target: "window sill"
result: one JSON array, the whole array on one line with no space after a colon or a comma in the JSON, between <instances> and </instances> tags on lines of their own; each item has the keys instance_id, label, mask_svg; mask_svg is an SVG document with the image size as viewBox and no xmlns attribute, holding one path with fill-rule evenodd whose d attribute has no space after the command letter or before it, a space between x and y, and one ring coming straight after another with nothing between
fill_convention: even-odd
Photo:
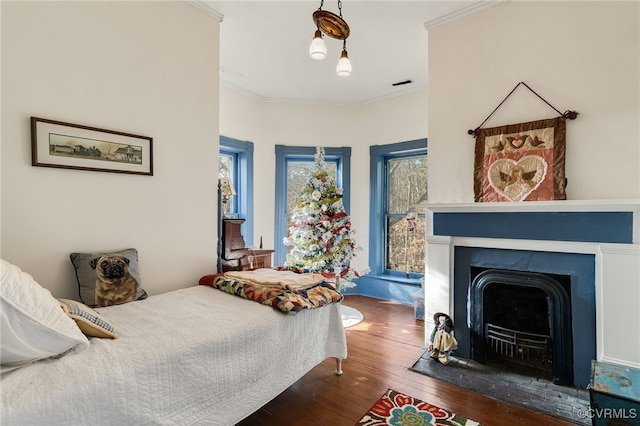
<instances>
[{"instance_id":1,"label":"window sill","mask_svg":"<svg viewBox=\"0 0 640 426\"><path fill-rule=\"evenodd\" d=\"M386 281L408 285L413 285L417 287L421 286L420 278L408 278L400 276L391 275L385 274L380 274L376 275L372 274L368 274L363 277L367 277Z\"/></svg>"}]
</instances>

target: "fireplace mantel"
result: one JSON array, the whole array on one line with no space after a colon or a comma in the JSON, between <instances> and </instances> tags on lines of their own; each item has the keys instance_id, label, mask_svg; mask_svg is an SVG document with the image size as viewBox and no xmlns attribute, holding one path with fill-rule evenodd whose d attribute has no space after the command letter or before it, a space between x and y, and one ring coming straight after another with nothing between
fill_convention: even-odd
<instances>
[{"instance_id":1,"label":"fireplace mantel","mask_svg":"<svg viewBox=\"0 0 640 426\"><path fill-rule=\"evenodd\" d=\"M507 250L525 250L558 253L574 253L591 254L595 260L596 326L596 348L597 360L640 368L640 312L637 307L640 303L640 199L610 200L572 200L529 202L428 204L427 209L427 252L425 292L426 321L437 311L454 314L454 272L456 247L474 247ZM516 226L504 227L501 220L516 220ZM543 232L550 221L555 227L552 232Z\"/></svg>"},{"instance_id":2,"label":"fireplace mantel","mask_svg":"<svg viewBox=\"0 0 640 426\"><path fill-rule=\"evenodd\" d=\"M640 243L640 199L632 200L582 200L506 203L432 204L427 206L427 236L477 237L530 240L588 242L599 243ZM504 224L513 224L510 229Z\"/></svg>"},{"instance_id":3,"label":"fireplace mantel","mask_svg":"<svg viewBox=\"0 0 640 426\"><path fill-rule=\"evenodd\" d=\"M640 214L640 199L607 199L603 200L567 200L545 201L505 202L461 203L454 203L448 204L442 203L430 204L426 207L432 212L444 213L465 212L591 212L614 211L630 211Z\"/></svg>"}]
</instances>

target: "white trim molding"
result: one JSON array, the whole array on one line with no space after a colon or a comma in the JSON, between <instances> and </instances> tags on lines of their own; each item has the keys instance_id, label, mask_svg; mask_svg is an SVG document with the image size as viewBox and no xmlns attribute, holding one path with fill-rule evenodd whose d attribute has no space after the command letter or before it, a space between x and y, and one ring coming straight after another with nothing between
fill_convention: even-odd
<instances>
[{"instance_id":1,"label":"white trim molding","mask_svg":"<svg viewBox=\"0 0 640 426\"><path fill-rule=\"evenodd\" d=\"M224 15L216 10L210 5L206 1L198 0L185 0L188 4L206 14L214 18L220 23L224 20Z\"/></svg>"},{"instance_id":2,"label":"white trim molding","mask_svg":"<svg viewBox=\"0 0 640 426\"><path fill-rule=\"evenodd\" d=\"M505 0L482 0L476 2L456 11L426 22L424 24L425 29L428 30L442 24L459 18L466 15L476 12L480 10L503 2Z\"/></svg>"}]
</instances>

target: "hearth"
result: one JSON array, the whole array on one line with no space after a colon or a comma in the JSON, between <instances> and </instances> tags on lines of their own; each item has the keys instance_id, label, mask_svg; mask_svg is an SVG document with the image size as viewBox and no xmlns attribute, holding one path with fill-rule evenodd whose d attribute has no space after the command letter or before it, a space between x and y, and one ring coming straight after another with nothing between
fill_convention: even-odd
<instances>
[{"instance_id":1,"label":"hearth","mask_svg":"<svg viewBox=\"0 0 640 426\"><path fill-rule=\"evenodd\" d=\"M469 314L471 334L471 358L476 361L497 360L530 368L557 384L573 385L572 327L571 323L570 278L565 276L496 269L472 268L472 280L469 292Z\"/></svg>"}]
</instances>

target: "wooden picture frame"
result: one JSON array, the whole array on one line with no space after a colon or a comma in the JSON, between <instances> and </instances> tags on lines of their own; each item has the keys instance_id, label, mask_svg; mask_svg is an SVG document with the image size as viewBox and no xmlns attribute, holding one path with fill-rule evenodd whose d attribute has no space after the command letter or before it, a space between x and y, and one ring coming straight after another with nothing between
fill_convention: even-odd
<instances>
[{"instance_id":1,"label":"wooden picture frame","mask_svg":"<svg viewBox=\"0 0 640 426\"><path fill-rule=\"evenodd\" d=\"M107 172L146 175L153 176L153 139L149 137L41 118L31 117L32 166Z\"/></svg>"},{"instance_id":2,"label":"wooden picture frame","mask_svg":"<svg viewBox=\"0 0 640 426\"><path fill-rule=\"evenodd\" d=\"M474 193L476 202L505 202L566 200L565 158L566 154L566 124L564 116L550 119L475 130L476 137L474 171Z\"/></svg>"}]
</instances>

